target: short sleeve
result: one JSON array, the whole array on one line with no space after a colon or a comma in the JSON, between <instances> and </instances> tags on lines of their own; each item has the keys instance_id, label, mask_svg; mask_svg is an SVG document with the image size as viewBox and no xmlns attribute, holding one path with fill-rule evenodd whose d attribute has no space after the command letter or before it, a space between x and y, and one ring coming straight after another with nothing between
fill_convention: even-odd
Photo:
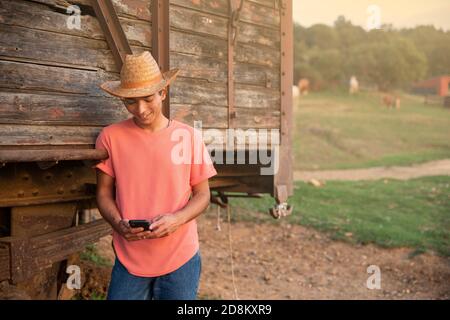
<instances>
[{"instance_id":1,"label":"short sleeve","mask_svg":"<svg viewBox=\"0 0 450 320\"><path fill-rule=\"evenodd\" d=\"M95 149L103 150L107 151L109 156L106 160L102 160L99 164L96 165L92 168L97 168L101 170L110 176L114 178L115 176L113 164L111 154L112 156L110 140L104 128L100 133L96 140Z\"/></svg>"},{"instance_id":2,"label":"short sleeve","mask_svg":"<svg viewBox=\"0 0 450 320\"><path fill-rule=\"evenodd\" d=\"M190 183L191 187L218 174L214 166L201 134L197 129L194 129L193 140L192 147L193 145L191 164Z\"/></svg>"}]
</instances>

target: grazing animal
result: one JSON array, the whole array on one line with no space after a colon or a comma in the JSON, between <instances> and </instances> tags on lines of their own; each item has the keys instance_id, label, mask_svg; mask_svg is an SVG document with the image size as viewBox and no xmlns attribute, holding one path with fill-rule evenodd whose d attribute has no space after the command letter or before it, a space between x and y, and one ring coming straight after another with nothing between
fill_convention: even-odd
<instances>
[{"instance_id":1,"label":"grazing animal","mask_svg":"<svg viewBox=\"0 0 450 320\"><path fill-rule=\"evenodd\" d=\"M399 97L396 95L385 94L384 96L383 94L382 100L383 104L388 108L391 108L400 109L400 105L401 101Z\"/></svg>"},{"instance_id":2,"label":"grazing animal","mask_svg":"<svg viewBox=\"0 0 450 320\"><path fill-rule=\"evenodd\" d=\"M349 83L349 93L352 94L357 93L359 90L359 83L356 77L354 76L352 76Z\"/></svg>"},{"instance_id":3,"label":"grazing animal","mask_svg":"<svg viewBox=\"0 0 450 320\"><path fill-rule=\"evenodd\" d=\"M310 83L308 79L304 78L303 78L298 81L298 86L300 93L300 95L307 95L309 91L310 87Z\"/></svg>"}]
</instances>

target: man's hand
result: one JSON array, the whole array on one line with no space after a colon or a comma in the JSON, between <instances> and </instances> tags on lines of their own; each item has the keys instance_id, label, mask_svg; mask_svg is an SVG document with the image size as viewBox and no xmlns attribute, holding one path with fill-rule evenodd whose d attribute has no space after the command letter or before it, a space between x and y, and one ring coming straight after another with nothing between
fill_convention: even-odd
<instances>
[{"instance_id":1,"label":"man's hand","mask_svg":"<svg viewBox=\"0 0 450 320\"><path fill-rule=\"evenodd\" d=\"M121 235L128 241L134 241L146 239L149 239L153 237L152 232L148 231L144 231L144 228L141 227L137 228L131 228L129 224L128 220L120 220L118 224L115 229Z\"/></svg>"},{"instance_id":2,"label":"man's hand","mask_svg":"<svg viewBox=\"0 0 450 320\"><path fill-rule=\"evenodd\" d=\"M167 236L175 232L182 224L178 216L174 214L162 214L164 215L159 215L153 219L150 226L151 234L151 238L158 238Z\"/></svg>"}]
</instances>

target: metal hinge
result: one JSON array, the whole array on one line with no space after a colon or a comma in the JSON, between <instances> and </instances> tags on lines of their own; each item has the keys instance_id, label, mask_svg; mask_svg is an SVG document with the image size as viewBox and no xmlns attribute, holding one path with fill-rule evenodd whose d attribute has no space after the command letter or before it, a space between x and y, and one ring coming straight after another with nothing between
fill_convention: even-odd
<instances>
[{"instance_id":1,"label":"metal hinge","mask_svg":"<svg viewBox=\"0 0 450 320\"><path fill-rule=\"evenodd\" d=\"M286 202L278 204L273 205L275 206L274 207L269 209L270 214L276 219L290 215L292 213L293 207Z\"/></svg>"}]
</instances>

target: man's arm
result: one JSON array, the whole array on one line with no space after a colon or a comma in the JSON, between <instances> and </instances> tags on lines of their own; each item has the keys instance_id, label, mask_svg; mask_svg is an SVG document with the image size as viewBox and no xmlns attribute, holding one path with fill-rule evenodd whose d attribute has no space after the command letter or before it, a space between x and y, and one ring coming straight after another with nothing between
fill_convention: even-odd
<instances>
[{"instance_id":1,"label":"man's arm","mask_svg":"<svg viewBox=\"0 0 450 320\"><path fill-rule=\"evenodd\" d=\"M192 187L193 191L193 196L184 208L176 212L175 215L179 218L180 224L184 224L194 219L200 215L207 207L210 201L210 192L208 179L203 181Z\"/></svg>"},{"instance_id":2,"label":"man's arm","mask_svg":"<svg viewBox=\"0 0 450 320\"><path fill-rule=\"evenodd\" d=\"M173 214L167 214L156 217L150 227L152 231L152 238L157 238L166 236L174 232L182 225L198 217L207 207L210 201L210 192L208 179L203 181L192 187L193 191L192 197L186 205L185 207Z\"/></svg>"},{"instance_id":3,"label":"man's arm","mask_svg":"<svg viewBox=\"0 0 450 320\"><path fill-rule=\"evenodd\" d=\"M96 168L97 176L97 183L96 196L98 208L103 218L116 230L120 222L121 218L120 214L115 202L113 194L114 190L114 185L115 179L107 174Z\"/></svg>"},{"instance_id":4,"label":"man's arm","mask_svg":"<svg viewBox=\"0 0 450 320\"><path fill-rule=\"evenodd\" d=\"M97 186L96 195L98 208L102 216L112 227L116 231L129 241L134 241L142 239L145 236L149 237L149 232L143 232L144 228L130 228L128 221L122 220L119 210L116 205L113 194L114 190L114 185L115 179L107 174L98 169L97 170Z\"/></svg>"}]
</instances>

